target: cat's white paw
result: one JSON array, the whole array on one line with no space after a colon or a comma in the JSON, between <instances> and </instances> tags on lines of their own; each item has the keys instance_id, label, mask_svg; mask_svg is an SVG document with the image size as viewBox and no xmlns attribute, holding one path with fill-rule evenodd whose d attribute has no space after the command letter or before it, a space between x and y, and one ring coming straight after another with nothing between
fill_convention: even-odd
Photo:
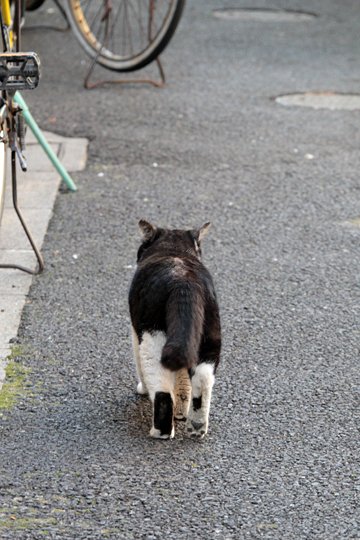
<instances>
[{"instance_id":1,"label":"cat's white paw","mask_svg":"<svg viewBox=\"0 0 360 540\"><path fill-rule=\"evenodd\" d=\"M162 435L160 430L154 427L152 427L150 431L150 435L152 438L165 439L170 439L174 438L175 432L175 430L173 426L170 436L169 434L164 434Z\"/></svg>"},{"instance_id":2,"label":"cat's white paw","mask_svg":"<svg viewBox=\"0 0 360 540\"><path fill-rule=\"evenodd\" d=\"M188 418L186 422L185 429L187 435L192 438L202 438L207 434L208 428L208 422L206 421L197 421L193 419L189 418Z\"/></svg>"},{"instance_id":3,"label":"cat's white paw","mask_svg":"<svg viewBox=\"0 0 360 540\"><path fill-rule=\"evenodd\" d=\"M139 382L137 386L137 393L140 395L145 395L147 394L147 390L146 389L142 382Z\"/></svg>"}]
</instances>

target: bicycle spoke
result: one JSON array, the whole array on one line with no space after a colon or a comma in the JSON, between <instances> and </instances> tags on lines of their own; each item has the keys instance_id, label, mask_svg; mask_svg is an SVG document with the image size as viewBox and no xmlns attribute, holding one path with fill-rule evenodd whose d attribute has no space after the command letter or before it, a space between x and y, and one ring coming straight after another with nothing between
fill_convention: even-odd
<instances>
[{"instance_id":1,"label":"bicycle spoke","mask_svg":"<svg viewBox=\"0 0 360 540\"><path fill-rule=\"evenodd\" d=\"M120 70L123 65L125 70L133 70L137 64L142 65L152 60L164 47L174 32L184 4L184 0L111 0L110 9L106 12L108 0L67 0L69 18L76 35L89 55L96 58L97 62L111 69Z\"/></svg>"},{"instance_id":2,"label":"bicycle spoke","mask_svg":"<svg viewBox=\"0 0 360 540\"><path fill-rule=\"evenodd\" d=\"M115 57L126 58L130 58L142 52L154 39L159 31L160 25L168 15L169 5L164 7L164 2L156 2L153 0L114 0L111 11L108 16L109 20L108 35L104 37L104 42L103 44L107 54ZM99 21L99 17L102 7L95 12L90 19L89 10L91 0L86 2L87 6L84 12L84 16L87 16L89 27L97 41L99 41L99 36L104 35L103 22ZM104 50L101 54L105 54Z\"/></svg>"},{"instance_id":3,"label":"bicycle spoke","mask_svg":"<svg viewBox=\"0 0 360 540\"><path fill-rule=\"evenodd\" d=\"M96 12L95 10L95 15L92 16L92 20L89 23L89 28L99 44L98 47L100 48L101 44L101 40L97 39L101 36L101 29L102 31L101 22L101 18L103 11L103 5L104 4L100 3L100 6ZM88 9L86 10L89 15L90 8L90 4L92 0L91 0L89 1L88 2ZM98 20L99 21L96 27L96 21Z\"/></svg>"}]
</instances>

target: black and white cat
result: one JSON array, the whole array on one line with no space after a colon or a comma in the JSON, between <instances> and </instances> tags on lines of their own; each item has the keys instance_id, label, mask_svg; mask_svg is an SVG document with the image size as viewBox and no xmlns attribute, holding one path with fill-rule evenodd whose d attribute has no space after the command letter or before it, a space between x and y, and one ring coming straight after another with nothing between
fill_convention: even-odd
<instances>
[{"instance_id":1,"label":"black and white cat","mask_svg":"<svg viewBox=\"0 0 360 540\"><path fill-rule=\"evenodd\" d=\"M201 261L201 242L211 224L207 223L197 230L173 230L156 227L142 219L139 224L144 239L137 253L137 268L129 291L129 303L133 334L134 353L139 380L137 391L141 394L148 394L153 405L153 425L150 431L151 437L166 439L174 437L174 419L186 420L186 431L190 437L202 437L207 433L210 404L215 372L220 359L221 337L219 310L212 278Z\"/></svg>"}]
</instances>

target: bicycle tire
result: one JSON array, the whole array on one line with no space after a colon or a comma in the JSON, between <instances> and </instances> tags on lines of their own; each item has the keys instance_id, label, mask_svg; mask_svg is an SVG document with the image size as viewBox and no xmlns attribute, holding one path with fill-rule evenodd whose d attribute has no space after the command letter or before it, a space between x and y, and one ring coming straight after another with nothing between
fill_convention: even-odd
<instances>
[{"instance_id":1,"label":"bicycle tire","mask_svg":"<svg viewBox=\"0 0 360 540\"><path fill-rule=\"evenodd\" d=\"M115 6L104 19L103 3L99 6L99 0L67 0L65 6L68 20L76 38L87 54L99 64L112 71L125 72L135 71L144 67L157 58L165 48L174 34L180 20L185 4L185 0L113 0L112 5ZM137 26L134 30L137 34L131 35L133 29L130 24ZM107 24L109 34L105 36ZM129 52L125 48L129 46Z\"/></svg>"}]
</instances>

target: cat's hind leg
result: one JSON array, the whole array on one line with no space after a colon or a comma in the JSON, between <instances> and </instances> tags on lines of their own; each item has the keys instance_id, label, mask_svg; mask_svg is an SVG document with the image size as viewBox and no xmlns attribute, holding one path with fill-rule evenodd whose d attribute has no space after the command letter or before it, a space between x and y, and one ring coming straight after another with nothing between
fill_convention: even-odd
<instances>
[{"instance_id":1,"label":"cat's hind leg","mask_svg":"<svg viewBox=\"0 0 360 540\"><path fill-rule=\"evenodd\" d=\"M192 396L188 419L186 425L186 431L190 437L202 437L207 433L211 398L213 385L215 380L215 373L220 360L221 342L221 333L219 313L215 300L207 306L205 313L204 333L199 352L199 362L195 368L191 379L192 387Z\"/></svg>"},{"instance_id":2,"label":"cat's hind leg","mask_svg":"<svg viewBox=\"0 0 360 540\"><path fill-rule=\"evenodd\" d=\"M187 434L191 437L196 437L201 438L208 432L208 426L210 406L213 385L215 380L214 373L214 364L204 362L199 364L195 369L194 373L191 380L192 388L192 393L190 409L186 424L186 428Z\"/></svg>"},{"instance_id":3,"label":"cat's hind leg","mask_svg":"<svg viewBox=\"0 0 360 540\"><path fill-rule=\"evenodd\" d=\"M162 332L145 332L142 337L139 349L143 379L153 406L153 424L150 432L150 436L155 438L168 439L174 437L174 401L175 373L163 367L161 363L161 353L166 340L166 335Z\"/></svg>"},{"instance_id":4,"label":"cat's hind leg","mask_svg":"<svg viewBox=\"0 0 360 540\"><path fill-rule=\"evenodd\" d=\"M174 415L176 420L184 420L187 418L190 404L191 394L191 383L188 371L185 367L176 373L175 394L175 400L176 402Z\"/></svg>"}]
</instances>

